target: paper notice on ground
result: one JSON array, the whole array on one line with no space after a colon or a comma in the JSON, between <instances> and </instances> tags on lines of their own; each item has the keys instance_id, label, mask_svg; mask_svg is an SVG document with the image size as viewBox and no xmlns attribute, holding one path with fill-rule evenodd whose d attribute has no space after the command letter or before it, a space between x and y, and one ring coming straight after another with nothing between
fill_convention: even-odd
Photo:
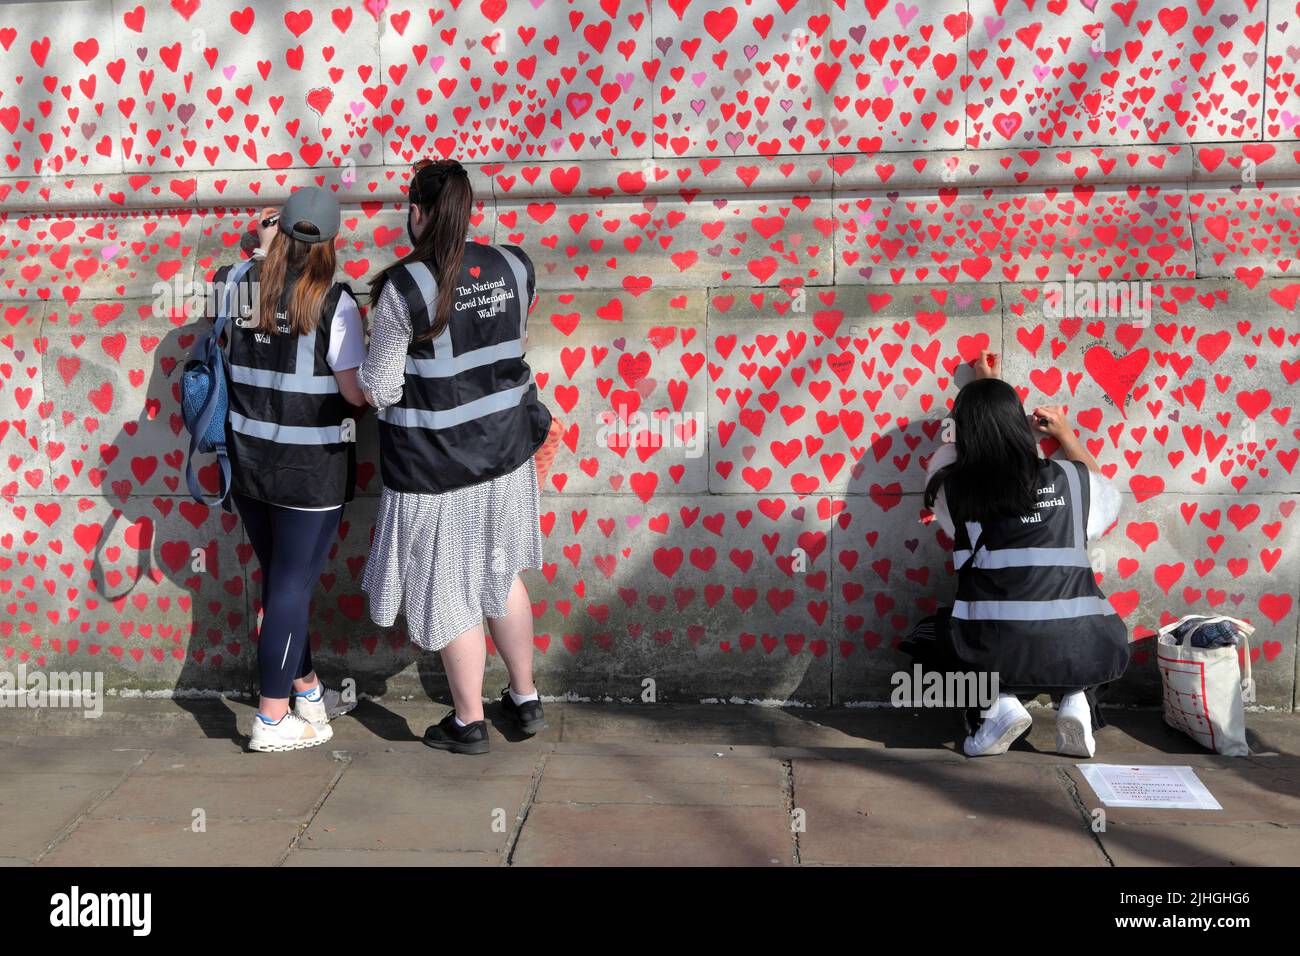
<instances>
[{"instance_id":1,"label":"paper notice on ground","mask_svg":"<svg viewBox=\"0 0 1300 956\"><path fill-rule=\"evenodd\" d=\"M1131 766L1096 764L1083 764L1078 768L1103 804L1110 807L1169 809L1222 810L1221 806L1189 766Z\"/></svg>"}]
</instances>

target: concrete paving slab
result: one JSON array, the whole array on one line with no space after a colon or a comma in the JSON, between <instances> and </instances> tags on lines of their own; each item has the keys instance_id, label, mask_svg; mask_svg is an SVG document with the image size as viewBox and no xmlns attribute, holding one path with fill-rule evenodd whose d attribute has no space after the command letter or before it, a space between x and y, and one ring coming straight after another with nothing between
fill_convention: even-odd
<instances>
[{"instance_id":1,"label":"concrete paving slab","mask_svg":"<svg viewBox=\"0 0 1300 956\"><path fill-rule=\"evenodd\" d=\"M752 806L784 806L784 767L776 760L725 756L685 757L658 757L554 754L549 758L535 798L537 803L611 804L616 803L686 805Z\"/></svg>"},{"instance_id":2,"label":"concrete paving slab","mask_svg":"<svg viewBox=\"0 0 1300 956\"><path fill-rule=\"evenodd\" d=\"M482 867L501 866L504 858L501 854L489 852L428 851L414 850L337 850L293 849L282 865L288 868L304 868L325 867L346 869L372 867Z\"/></svg>"},{"instance_id":3,"label":"concrete paving slab","mask_svg":"<svg viewBox=\"0 0 1300 956\"><path fill-rule=\"evenodd\" d=\"M389 848L488 852L502 850L527 795L529 777L501 777L485 779L422 777L350 770L340 781L312 821L301 842L303 849L352 849L369 850Z\"/></svg>"},{"instance_id":4,"label":"concrete paving slab","mask_svg":"<svg viewBox=\"0 0 1300 956\"><path fill-rule=\"evenodd\" d=\"M36 774L125 773L139 767L149 756L149 751L142 749L123 749L117 746L117 741L101 741L98 747L89 750L69 749L57 747L8 746L0 747L0 767L4 773L19 774Z\"/></svg>"},{"instance_id":5,"label":"concrete paving slab","mask_svg":"<svg viewBox=\"0 0 1300 956\"><path fill-rule=\"evenodd\" d=\"M1259 866L1294 866L1300 863L1300 829L1250 824L1222 826L1201 826L1193 825L1151 826L1116 824L1098 837L1115 866L1169 866L1192 867Z\"/></svg>"},{"instance_id":6,"label":"concrete paving slab","mask_svg":"<svg viewBox=\"0 0 1300 956\"><path fill-rule=\"evenodd\" d=\"M420 743L404 745L400 748L372 749L349 756L348 775L397 777L408 781L412 787L418 788L426 784L452 780L468 782L494 780L503 778L522 779L531 776L543 755L541 748L515 749L509 745L497 746L498 741L493 741L493 751L483 759L467 759L463 756L435 750Z\"/></svg>"},{"instance_id":7,"label":"concrete paving slab","mask_svg":"<svg viewBox=\"0 0 1300 956\"><path fill-rule=\"evenodd\" d=\"M876 751L864 751L837 761L819 759L797 759L792 762L793 782L797 801L803 793L832 789L866 791L882 789L955 794L1022 791L1037 794L1060 794L1064 785L1057 774L1050 769L1019 764L1004 764L996 760L942 760L904 765L882 762Z\"/></svg>"},{"instance_id":8,"label":"concrete paving slab","mask_svg":"<svg viewBox=\"0 0 1300 956\"><path fill-rule=\"evenodd\" d=\"M695 806L535 804L512 857L513 865L657 866L760 866L788 864L792 861L790 823L782 808Z\"/></svg>"},{"instance_id":9,"label":"concrete paving slab","mask_svg":"<svg viewBox=\"0 0 1300 956\"><path fill-rule=\"evenodd\" d=\"M965 780L954 768L925 766L904 774L882 763L849 777L858 785L848 788L800 784L800 769L796 764L794 805L805 814L805 831L799 834L801 862L851 862L870 865L930 865L935 866L1006 865L1099 866L1106 863L1081 816L1051 769L1041 770L1033 786L1019 773L1010 781L995 774L974 774Z\"/></svg>"},{"instance_id":10,"label":"concrete paving slab","mask_svg":"<svg viewBox=\"0 0 1300 956\"><path fill-rule=\"evenodd\" d=\"M1077 766L1067 770L1078 789L1080 798L1090 812L1098 808L1104 809L1107 823L1178 825L1218 825L1242 823L1270 823L1276 826L1300 826L1300 771L1293 767L1270 768L1256 763L1239 763L1221 767L1194 767L1197 776L1221 805L1223 810L1170 810L1112 807L1105 807L1087 783Z\"/></svg>"},{"instance_id":11,"label":"concrete paving slab","mask_svg":"<svg viewBox=\"0 0 1300 956\"><path fill-rule=\"evenodd\" d=\"M33 859L43 851L74 821L121 782L121 775L116 773L46 773L10 772L0 770L0 818L5 822L0 828L0 856L12 856Z\"/></svg>"},{"instance_id":12,"label":"concrete paving slab","mask_svg":"<svg viewBox=\"0 0 1300 956\"><path fill-rule=\"evenodd\" d=\"M206 832L194 832L189 823L162 821L132 821L97 819L85 821L39 864L46 866L275 866L285 854L300 830L296 822L241 822L218 820L208 822Z\"/></svg>"},{"instance_id":13,"label":"concrete paving slab","mask_svg":"<svg viewBox=\"0 0 1300 956\"><path fill-rule=\"evenodd\" d=\"M311 769L265 766L259 773L203 773L184 770L136 774L124 781L109 798L96 807L91 815L95 819L192 821L199 812L209 820L287 820L306 821L322 797L337 769L328 765Z\"/></svg>"}]
</instances>

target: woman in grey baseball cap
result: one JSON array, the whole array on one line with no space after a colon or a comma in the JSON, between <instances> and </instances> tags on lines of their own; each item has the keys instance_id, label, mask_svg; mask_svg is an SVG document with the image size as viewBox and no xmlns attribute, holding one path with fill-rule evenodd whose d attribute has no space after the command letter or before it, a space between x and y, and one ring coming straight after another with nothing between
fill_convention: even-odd
<instances>
[{"instance_id":1,"label":"woman in grey baseball cap","mask_svg":"<svg viewBox=\"0 0 1300 956\"><path fill-rule=\"evenodd\" d=\"M357 382L357 370L365 357L364 332L357 303L347 285L335 281L335 241L341 220L338 202L328 191L311 186L294 192L280 211L263 209L258 235L261 245L234 301L251 303L229 326L229 415L226 438L232 469L232 496L261 567L263 616L259 636L260 706L251 726L250 750L273 752L313 747L332 738L329 718L350 710L316 678L308 645L309 607L329 549L339 529L344 503L352 498L355 481L355 423L366 400ZM231 268L226 266L214 278L221 289Z\"/></svg>"}]
</instances>

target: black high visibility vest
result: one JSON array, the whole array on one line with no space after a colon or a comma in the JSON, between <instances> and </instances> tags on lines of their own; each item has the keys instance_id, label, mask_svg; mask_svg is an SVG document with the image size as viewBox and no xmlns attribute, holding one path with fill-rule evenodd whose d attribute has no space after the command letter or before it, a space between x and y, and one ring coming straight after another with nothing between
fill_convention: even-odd
<instances>
[{"instance_id":1,"label":"black high visibility vest","mask_svg":"<svg viewBox=\"0 0 1300 956\"><path fill-rule=\"evenodd\" d=\"M467 242L448 327L433 341L426 338L436 313L438 288L433 268L419 261L390 270L389 280L404 298L411 313L412 339L406 358L402 400L380 412L381 473L385 487L398 491L433 494L476 484L509 473L530 459L544 440L551 424L551 414L540 400L524 355L523 338L535 284L532 265L526 254L516 246L492 246Z\"/></svg>"},{"instance_id":2,"label":"black high visibility vest","mask_svg":"<svg viewBox=\"0 0 1300 956\"><path fill-rule=\"evenodd\" d=\"M340 391L328 361L333 316L341 295L352 295L348 285L336 282L325 296L320 320L313 331L301 336L290 331L284 311L294 286L293 275L287 276L278 314L280 332L267 334L256 329L253 308L260 263L255 263L244 278L248 288L238 289L229 328L229 412L226 431L234 491L276 505L307 508L333 507L352 499L355 482L355 435L344 435L344 422L352 422L354 413ZM214 277L220 289L227 268Z\"/></svg>"},{"instance_id":3,"label":"black high visibility vest","mask_svg":"<svg viewBox=\"0 0 1300 956\"><path fill-rule=\"evenodd\" d=\"M1035 509L1027 516L1003 519L983 526L973 521L956 527L953 559L958 571L958 586L951 618L951 639L957 656L974 670L997 673L1001 690L1043 691L1084 688L1114 680L1123 674L1129 661L1127 629L1098 586L1087 552L1086 526L1090 503L1088 469L1081 462L1045 460L1040 465Z\"/></svg>"}]
</instances>

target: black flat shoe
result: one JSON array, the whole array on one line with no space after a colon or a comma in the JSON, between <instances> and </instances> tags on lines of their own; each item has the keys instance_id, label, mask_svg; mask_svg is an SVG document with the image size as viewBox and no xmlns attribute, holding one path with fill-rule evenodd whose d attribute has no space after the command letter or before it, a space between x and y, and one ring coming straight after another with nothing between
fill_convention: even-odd
<instances>
[{"instance_id":1,"label":"black flat shoe","mask_svg":"<svg viewBox=\"0 0 1300 956\"><path fill-rule=\"evenodd\" d=\"M504 714L513 720L520 731L527 736L533 736L547 727L542 706L540 700L527 701L522 704L516 705L507 687L502 693L501 706Z\"/></svg>"},{"instance_id":2,"label":"black flat shoe","mask_svg":"<svg viewBox=\"0 0 1300 956\"><path fill-rule=\"evenodd\" d=\"M433 748L459 754L476 755L489 753L489 741L486 721L482 720L470 723L463 727L458 727L455 722L455 712L451 711L440 723L427 727L423 739L424 744Z\"/></svg>"}]
</instances>

